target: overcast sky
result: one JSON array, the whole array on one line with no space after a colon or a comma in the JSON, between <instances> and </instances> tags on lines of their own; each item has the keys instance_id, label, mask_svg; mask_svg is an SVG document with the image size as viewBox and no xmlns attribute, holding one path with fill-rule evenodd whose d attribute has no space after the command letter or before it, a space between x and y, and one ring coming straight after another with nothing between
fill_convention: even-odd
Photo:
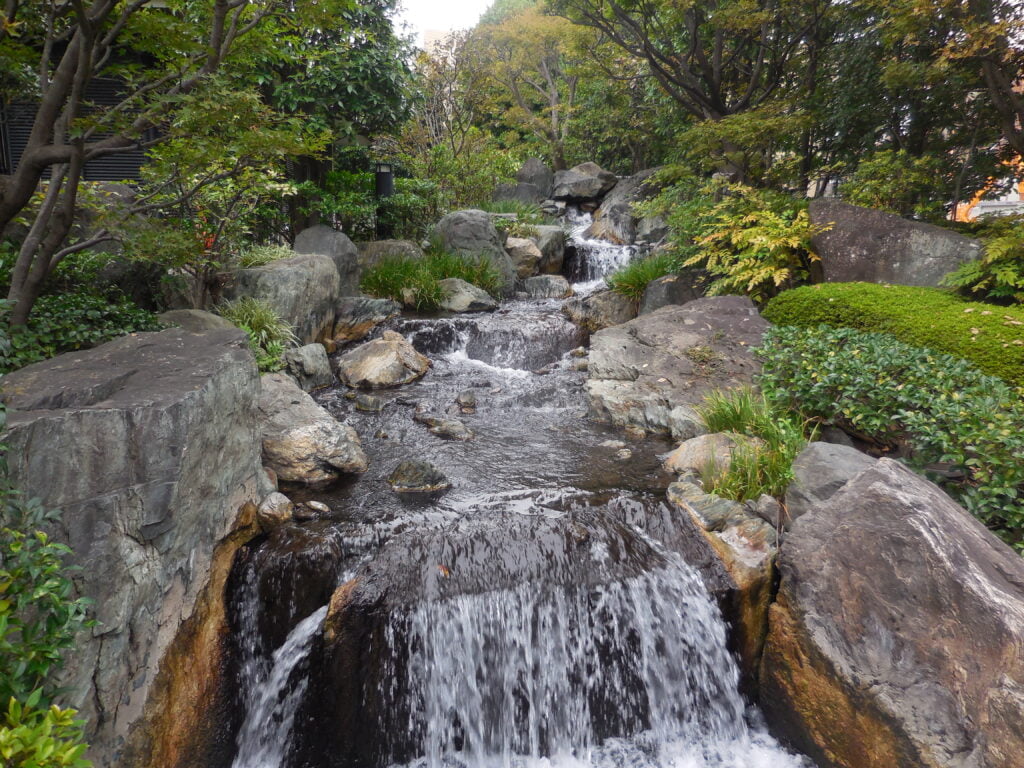
<instances>
[{"instance_id":1,"label":"overcast sky","mask_svg":"<svg viewBox=\"0 0 1024 768\"><path fill-rule=\"evenodd\" d=\"M402 0L402 7L398 16L398 21L407 23L413 33L416 44L422 45L424 30L451 30L468 28L476 24L480 16L490 5L493 0Z\"/></svg>"}]
</instances>

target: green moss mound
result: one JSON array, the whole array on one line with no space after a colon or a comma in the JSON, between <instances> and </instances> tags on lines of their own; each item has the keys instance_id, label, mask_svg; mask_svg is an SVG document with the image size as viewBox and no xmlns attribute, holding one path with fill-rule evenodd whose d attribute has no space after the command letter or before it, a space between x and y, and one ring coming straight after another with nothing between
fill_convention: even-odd
<instances>
[{"instance_id":1,"label":"green moss mound","mask_svg":"<svg viewBox=\"0 0 1024 768\"><path fill-rule=\"evenodd\" d=\"M982 371L1019 386L1024 385L1024 308L999 306L964 300L940 289L860 283L826 283L787 291L772 299L763 310L764 317L776 325L813 327L821 324L889 334L906 343L947 353L969 361Z\"/></svg>"}]
</instances>

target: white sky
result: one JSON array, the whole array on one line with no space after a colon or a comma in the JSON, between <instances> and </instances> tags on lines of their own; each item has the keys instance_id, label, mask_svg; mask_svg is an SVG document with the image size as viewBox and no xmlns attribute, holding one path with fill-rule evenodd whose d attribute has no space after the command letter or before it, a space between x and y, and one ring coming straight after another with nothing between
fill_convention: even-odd
<instances>
[{"instance_id":1,"label":"white sky","mask_svg":"<svg viewBox=\"0 0 1024 768\"><path fill-rule=\"evenodd\" d=\"M423 46L423 31L428 30L442 30L446 31L469 28L476 24L480 16L491 4L492 0L403 0L396 21L396 30L400 31L401 22L407 23L413 33L416 44Z\"/></svg>"}]
</instances>

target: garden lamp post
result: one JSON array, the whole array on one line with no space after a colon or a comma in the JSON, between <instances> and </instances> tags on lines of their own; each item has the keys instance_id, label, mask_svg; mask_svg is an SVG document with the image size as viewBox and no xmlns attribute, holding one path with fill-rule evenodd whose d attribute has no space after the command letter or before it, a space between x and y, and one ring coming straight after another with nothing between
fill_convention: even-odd
<instances>
[{"instance_id":1,"label":"garden lamp post","mask_svg":"<svg viewBox=\"0 0 1024 768\"><path fill-rule=\"evenodd\" d=\"M376 235L378 239L386 239L392 236L391 225L382 214L382 208L381 201L394 195L395 191L394 184L393 164L383 161L378 161L375 166L375 196L378 202L376 212Z\"/></svg>"}]
</instances>

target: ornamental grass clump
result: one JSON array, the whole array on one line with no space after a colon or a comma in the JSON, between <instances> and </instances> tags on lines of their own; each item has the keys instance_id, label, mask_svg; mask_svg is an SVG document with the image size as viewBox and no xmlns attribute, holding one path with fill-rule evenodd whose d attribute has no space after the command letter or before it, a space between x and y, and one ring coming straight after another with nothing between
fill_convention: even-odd
<instances>
[{"instance_id":1,"label":"ornamental grass clump","mask_svg":"<svg viewBox=\"0 0 1024 768\"><path fill-rule=\"evenodd\" d=\"M445 299L444 290L439 284L442 279L459 278L480 288L492 295L497 295L501 285L500 276L489 260L483 256L474 257L448 252L437 246L432 246L423 259L397 255L384 258L378 264L364 272L360 284L362 292L373 297L390 299L398 302L409 308L424 312L436 311Z\"/></svg>"},{"instance_id":2,"label":"ornamental grass clump","mask_svg":"<svg viewBox=\"0 0 1024 768\"><path fill-rule=\"evenodd\" d=\"M642 297L649 283L661 277L677 272L681 269L681 260L675 255L663 250L651 254L643 258L634 260L608 277L606 281L609 287L614 291L629 298L639 301Z\"/></svg>"},{"instance_id":3,"label":"ornamental grass clump","mask_svg":"<svg viewBox=\"0 0 1024 768\"><path fill-rule=\"evenodd\" d=\"M293 329L267 302L249 297L245 297L221 305L218 310L220 315L247 333L250 347L255 355L258 367L261 372L271 372L280 370L284 367L283 354L286 348L298 344L298 339Z\"/></svg>"},{"instance_id":4,"label":"ornamental grass clump","mask_svg":"<svg viewBox=\"0 0 1024 768\"><path fill-rule=\"evenodd\" d=\"M961 358L900 342L891 335L824 326L805 328L775 326L769 330L758 353L763 363L760 385L768 398L823 424L834 424L873 444L934 480L986 525L1018 549L1024 549L1024 391L985 374Z\"/></svg>"},{"instance_id":5,"label":"ornamental grass clump","mask_svg":"<svg viewBox=\"0 0 1024 768\"><path fill-rule=\"evenodd\" d=\"M250 268L262 266L281 260L293 257L297 254L289 247L282 245L259 245L249 247L241 252L239 256L239 265L243 268Z\"/></svg>"},{"instance_id":6,"label":"ornamental grass clump","mask_svg":"<svg viewBox=\"0 0 1024 768\"><path fill-rule=\"evenodd\" d=\"M711 473L705 480L705 491L722 497L742 501L757 499L764 493L781 499L793 478L792 463L816 432L815 427L794 411L777 404L748 388L737 390L710 393L698 411L710 432L729 432L757 438L762 442L740 442L733 452L728 469L722 473Z\"/></svg>"}]
</instances>

